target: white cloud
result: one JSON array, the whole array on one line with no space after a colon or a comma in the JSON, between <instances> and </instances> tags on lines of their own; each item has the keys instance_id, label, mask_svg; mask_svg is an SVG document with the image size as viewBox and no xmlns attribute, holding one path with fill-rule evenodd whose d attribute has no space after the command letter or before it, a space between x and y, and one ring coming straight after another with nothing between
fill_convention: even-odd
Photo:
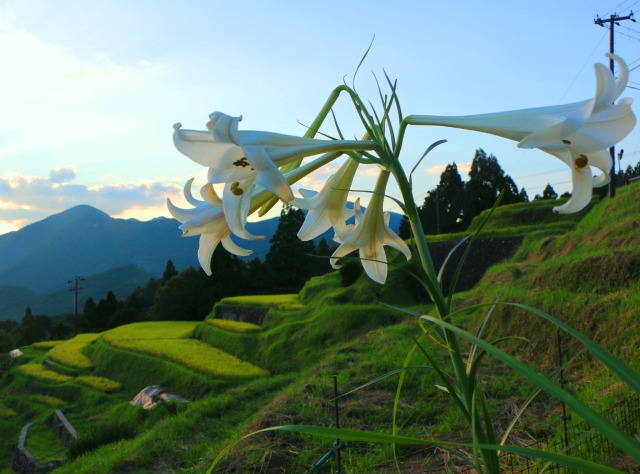
<instances>
[{"instance_id":1,"label":"white cloud","mask_svg":"<svg viewBox=\"0 0 640 474\"><path fill-rule=\"evenodd\" d=\"M19 175L12 172L5 172L0 178L0 232L18 229L25 225L80 204L87 204L95 207L112 216L143 219L147 219L168 214L165 205L166 197L174 199L182 195L182 188L180 184L155 181L90 186L68 182L75 177L75 168L69 167L51 170L48 177Z\"/></svg>"},{"instance_id":2,"label":"white cloud","mask_svg":"<svg viewBox=\"0 0 640 474\"><path fill-rule=\"evenodd\" d=\"M164 66L142 61L131 64L119 64L104 55L96 55L90 60L80 60L67 49L58 45L46 43L33 34L16 28L0 17L0 55L4 64L0 76L0 103L2 107L0 114L0 158L15 159L21 155L40 150L52 150L51 153L61 153L59 148L69 144L88 161L107 151L99 143L110 137L112 143L118 143L117 137L123 135L131 140L131 129L138 130L145 125L132 114L127 114L128 109L145 110L144 104L151 98L135 100L139 96L153 89L154 80L163 72Z\"/></svg>"},{"instance_id":3,"label":"white cloud","mask_svg":"<svg viewBox=\"0 0 640 474\"><path fill-rule=\"evenodd\" d=\"M434 165L429 167L424 170L426 173L433 174L441 174L445 169L449 163L445 163L441 164ZM458 171L463 177L470 171L471 167L471 162L456 162L456 164Z\"/></svg>"},{"instance_id":4,"label":"white cloud","mask_svg":"<svg viewBox=\"0 0 640 474\"><path fill-rule=\"evenodd\" d=\"M74 179L76 175L75 174L75 167L71 166L67 167L57 168L50 170L49 175L49 181L56 183L61 183L70 181Z\"/></svg>"}]
</instances>

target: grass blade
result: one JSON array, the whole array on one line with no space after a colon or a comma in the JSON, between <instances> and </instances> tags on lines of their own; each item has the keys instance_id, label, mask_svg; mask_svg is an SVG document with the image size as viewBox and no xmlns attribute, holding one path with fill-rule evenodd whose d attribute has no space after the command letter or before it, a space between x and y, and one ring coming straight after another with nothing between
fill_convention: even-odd
<instances>
[{"instance_id":1,"label":"grass blade","mask_svg":"<svg viewBox=\"0 0 640 474\"><path fill-rule=\"evenodd\" d=\"M620 449L637 461L640 461L640 444L622 433L608 421L579 400L560 387L525 364L495 347L491 344L456 326L437 318L429 316L422 317L452 332L477 345L513 369L526 379L553 396L564 402L593 427L599 431Z\"/></svg>"}]
</instances>

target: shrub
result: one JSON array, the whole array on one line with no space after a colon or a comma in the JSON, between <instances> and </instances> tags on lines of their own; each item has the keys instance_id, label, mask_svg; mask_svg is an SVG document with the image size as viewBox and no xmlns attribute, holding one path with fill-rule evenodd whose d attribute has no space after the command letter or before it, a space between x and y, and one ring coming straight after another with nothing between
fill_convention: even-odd
<instances>
[{"instance_id":1,"label":"shrub","mask_svg":"<svg viewBox=\"0 0 640 474\"><path fill-rule=\"evenodd\" d=\"M341 261L342 266L339 270L341 281L343 287L347 287L353 284L361 275L363 270L362 266L359 262L351 261Z\"/></svg>"}]
</instances>

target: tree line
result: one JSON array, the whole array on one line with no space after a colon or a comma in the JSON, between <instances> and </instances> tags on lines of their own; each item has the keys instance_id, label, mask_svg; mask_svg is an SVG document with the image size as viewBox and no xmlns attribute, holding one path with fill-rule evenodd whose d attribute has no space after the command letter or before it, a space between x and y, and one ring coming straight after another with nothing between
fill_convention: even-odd
<instances>
[{"instance_id":1,"label":"tree line","mask_svg":"<svg viewBox=\"0 0 640 474\"><path fill-rule=\"evenodd\" d=\"M419 211L423 228L427 234L437 234L461 232L467 229L474 218L483 211L493 206L500 192L504 192L500 205L505 205L529 201L529 197L524 187L519 189L514 180L504 172L495 156L477 148L472 161L467 182L463 181L455 162L446 166L436 187L428 191ZM629 165L625 170L617 173L616 179L618 187L627 184L634 177L640 176L640 162L633 167ZM542 193L534 195L534 200L569 198L571 193L566 192L559 196L550 184L547 184ZM410 237L409 221L403 217L399 231L400 236L405 239ZM607 193L607 187L597 188L596 194L603 198Z\"/></svg>"},{"instance_id":2,"label":"tree line","mask_svg":"<svg viewBox=\"0 0 640 474\"><path fill-rule=\"evenodd\" d=\"M304 212L286 205L282 211L277 229L270 241L270 248L264 259L243 260L219 247L213 254L211 267L213 274L208 277L202 269L190 267L180 272L169 259L161 278L153 278L120 301L112 291L98 301L89 297L77 319L72 316L54 317L34 315L28 306L22 321L0 321L0 354L5 354L14 347L28 345L37 341L68 338L80 332L98 332L131 322L173 320L201 320L209 313L216 302L225 297L241 295L297 293L309 278L332 271L327 259L335 249L335 244L321 240L316 244L299 240L296 235L304 220ZM430 234L461 232L467 228L474 217L484 210L492 207L499 193L504 189L501 205L530 201L526 190L517 186L513 179L502 170L496 157L479 149L475 152L466 183L462 178L455 162L446 166L436 187L428 191L419 211L425 231ZM341 270L342 281L346 286L361 274L361 265L348 260ZM630 166L617 174L617 184L621 186L640 176L640 161L634 167ZM542 193L535 195L534 200L559 198L552 185L548 184ZM404 239L409 237L408 221L402 220L399 233ZM606 195L606 187L600 189L601 196ZM571 196L567 192L559 197Z\"/></svg>"},{"instance_id":3,"label":"tree line","mask_svg":"<svg viewBox=\"0 0 640 474\"><path fill-rule=\"evenodd\" d=\"M15 347L32 344L37 341L68 338L80 332L99 332L131 322L173 320L202 320L211 310L214 304L224 297L242 295L297 293L309 278L332 270L327 260L336 248L322 239L316 244L312 241L302 242L296 235L304 220L304 212L286 205L282 211L277 229L270 241L270 249L263 260L257 258L247 261L227 252L219 245L212 257L212 275L208 277L201 268L188 267L179 273L170 259L161 278L151 278L146 285L137 288L132 294L119 301L112 290L103 298L97 301L90 297L86 301L77 319L72 316L54 317L33 314L31 308L27 307L22 322L10 321L0 322L0 352L5 353Z\"/></svg>"}]
</instances>

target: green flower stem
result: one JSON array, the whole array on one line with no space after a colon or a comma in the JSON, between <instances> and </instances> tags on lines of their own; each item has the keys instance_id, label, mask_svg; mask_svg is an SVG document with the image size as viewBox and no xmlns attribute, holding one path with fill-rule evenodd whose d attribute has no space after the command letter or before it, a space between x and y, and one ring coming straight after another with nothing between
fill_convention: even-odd
<instances>
[{"instance_id":1,"label":"green flower stem","mask_svg":"<svg viewBox=\"0 0 640 474\"><path fill-rule=\"evenodd\" d=\"M322 108L303 136L306 138L314 138L326 118L342 92L351 91L345 84L337 87L331 92ZM258 215L261 217L267 213L278 201L278 197L272 194L266 199L262 198L253 200L250 213L252 213L259 209ZM299 168L303 160L297 160L282 166L281 171L286 174ZM253 202L261 202L260 206L254 207ZM293 181L289 181L290 184L302 178L299 177ZM339 154L332 159L334 159L341 154Z\"/></svg>"},{"instance_id":2,"label":"green flower stem","mask_svg":"<svg viewBox=\"0 0 640 474\"><path fill-rule=\"evenodd\" d=\"M391 169L401 191L406 208L406 214L409 220L420 261L419 267L431 298L436 306L440 319L446 319L449 315L451 309L438 281L426 238L418 213L408 180L404 170L397 159L393 159ZM466 408L471 415L472 421L471 425L474 443L481 444L489 442L487 435L482 423L482 418L475 403L473 389L456 335L452 332L445 329L444 333L457 383ZM481 455L486 466L491 466L493 462L493 453L481 449ZM401 145L402 137L399 133L397 147ZM401 134L406 127L401 127ZM455 393L450 395L456 397Z\"/></svg>"},{"instance_id":3,"label":"green flower stem","mask_svg":"<svg viewBox=\"0 0 640 474\"><path fill-rule=\"evenodd\" d=\"M410 185L404 170L397 159L393 159L390 169L395 178L401 192L406 209L406 214L410 224L420 259L420 263L419 267L431 298L438 310L440 317L444 318L449 314L449 310L446 298L444 296L440 285L437 280L437 276L428 246Z\"/></svg>"},{"instance_id":4,"label":"green flower stem","mask_svg":"<svg viewBox=\"0 0 640 474\"><path fill-rule=\"evenodd\" d=\"M346 91L349 89L346 85L342 85L335 88L329 95L324 105L318 114L316 118L311 124L303 136L306 138L314 138L326 118L342 92Z\"/></svg>"},{"instance_id":5,"label":"green flower stem","mask_svg":"<svg viewBox=\"0 0 640 474\"><path fill-rule=\"evenodd\" d=\"M289 184L293 184L302 178L333 161L345 153L340 151L327 153L285 174L285 177ZM253 195L249 213L250 214L254 212L273 199L274 195L269 191L263 190L254 196ZM276 201L279 198L275 197Z\"/></svg>"}]
</instances>

